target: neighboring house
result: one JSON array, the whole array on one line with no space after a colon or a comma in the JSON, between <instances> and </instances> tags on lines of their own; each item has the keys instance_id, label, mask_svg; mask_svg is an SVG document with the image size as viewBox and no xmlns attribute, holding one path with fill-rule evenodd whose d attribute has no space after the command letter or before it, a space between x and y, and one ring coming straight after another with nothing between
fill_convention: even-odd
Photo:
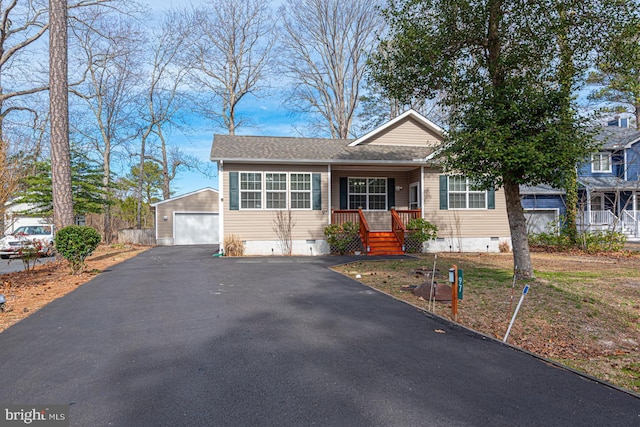
<instances>
[{"instance_id":1,"label":"neighboring house","mask_svg":"<svg viewBox=\"0 0 640 427\"><path fill-rule=\"evenodd\" d=\"M360 224L363 252L368 253L402 253L403 229L410 217L422 217L438 226L438 239L425 245L427 251L498 251L500 241L511 241L503 191L475 191L464 176L444 175L437 159L437 150L443 139L443 129L414 111L410 110L358 139L350 140L256 136L215 135L210 158L218 164L219 177L220 237L233 234L239 236L245 243L245 254L254 255L281 254L281 245L274 229L277 213L291 210L295 226L291 229L293 254L317 255L330 252L323 231L328 224L352 221Z\"/></svg>"},{"instance_id":2,"label":"neighboring house","mask_svg":"<svg viewBox=\"0 0 640 427\"><path fill-rule=\"evenodd\" d=\"M211 188L206 188L158 202L151 205L155 210L155 219L156 241L157 245L183 245L206 244L218 244L220 240L219 233L219 221L218 206L219 198L218 191Z\"/></svg>"},{"instance_id":3,"label":"neighboring house","mask_svg":"<svg viewBox=\"0 0 640 427\"><path fill-rule=\"evenodd\" d=\"M24 213L33 208L33 205L21 203L15 199L6 203L3 217L1 218L2 222L0 229L0 236L11 234L19 227L24 226L30 226L43 225L52 223L52 220L47 218L30 216Z\"/></svg>"},{"instance_id":4,"label":"neighboring house","mask_svg":"<svg viewBox=\"0 0 640 427\"><path fill-rule=\"evenodd\" d=\"M599 132L597 137L601 142L601 149L592 155L590 161L578 166L579 213L577 218L580 231L611 230L623 231L630 240L640 239L640 232L638 224L640 217L640 131L628 127L628 121L618 119L611 122ZM550 223L558 223L562 215L566 212L564 192L546 187L523 187L521 191L523 195L522 205L529 217L537 220L538 224L529 223L532 230L540 231L544 213L553 210L556 216L552 221L547 215Z\"/></svg>"}]
</instances>

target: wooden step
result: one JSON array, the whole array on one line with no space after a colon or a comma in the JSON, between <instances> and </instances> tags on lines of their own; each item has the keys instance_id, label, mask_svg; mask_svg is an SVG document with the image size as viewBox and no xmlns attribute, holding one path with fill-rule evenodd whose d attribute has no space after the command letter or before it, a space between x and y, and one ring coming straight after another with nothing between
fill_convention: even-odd
<instances>
[{"instance_id":1,"label":"wooden step","mask_svg":"<svg viewBox=\"0 0 640 427\"><path fill-rule=\"evenodd\" d=\"M397 240L393 232L371 232L369 235L369 246L370 250L367 254L372 256L387 255L403 255L404 253L401 246Z\"/></svg>"}]
</instances>

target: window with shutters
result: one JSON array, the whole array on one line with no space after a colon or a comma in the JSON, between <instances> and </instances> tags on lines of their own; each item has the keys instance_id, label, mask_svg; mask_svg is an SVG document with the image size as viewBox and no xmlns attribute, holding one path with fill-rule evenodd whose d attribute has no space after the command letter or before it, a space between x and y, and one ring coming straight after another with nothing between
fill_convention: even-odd
<instances>
[{"instance_id":1,"label":"window with shutters","mask_svg":"<svg viewBox=\"0 0 640 427\"><path fill-rule=\"evenodd\" d=\"M448 181L448 205L449 209L487 209L487 192L482 190L478 190L470 180L463 176L449 176Z\"/></svg>"},{"instance_id":2,"label":"window with shutters","mask_svg":"<svg viewBox=\"0 0 640 427\"><path fill-rule=\"evenodd\" d=\"M311 209L312 193L311 173L290 173L290 193L291 209Z\"/></svg>"},{"instance_id":3,"label":"window with shutters","mask_svg":"<svg viewBox=\"0 0 640 427\"><path fill-rule=\"evenodd\" d=\"M348 178L348 209L357 209L361 207L365 210L387 210L387 178Z\"/></svg>"},{"instance_id":4,"label":"window with shutters","mask_svg":"<svg viewBox=\"0 0 640 427\"><path fill-rule=\"evenodd\" d=\"M262 173L252 172L244 172L240 174L240 205L241 209L262 209Z\"/></svg>"}]
</instances>

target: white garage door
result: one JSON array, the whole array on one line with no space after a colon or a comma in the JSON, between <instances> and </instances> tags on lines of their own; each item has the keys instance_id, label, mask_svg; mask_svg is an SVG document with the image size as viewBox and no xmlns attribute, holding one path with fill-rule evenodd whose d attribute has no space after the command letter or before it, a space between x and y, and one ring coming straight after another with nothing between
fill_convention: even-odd
<instances>
[{"instance_id":1,"label":"white garage door","mask_svg":"<svg viewBox=\"0 0 640 427\"><path fill-rule=\"evenodd\" d=\"M551 227L557 224L557 214L555 210L529 210L524 212L527 225L527 229L528 233L537 234L544 232L549 232Z\"/></svg>"},{"instance_id":2,"label":"white garage door","mask_svg":"<svg viewBox=\"0 0 640 427\"><path fill-rule=\"evenodd\" d=\"M181 213L175 212L174 239L174 245L181 245L210 244L215 244L219 243L219 217L217 213Z\"/></svg>"}]
</instances>

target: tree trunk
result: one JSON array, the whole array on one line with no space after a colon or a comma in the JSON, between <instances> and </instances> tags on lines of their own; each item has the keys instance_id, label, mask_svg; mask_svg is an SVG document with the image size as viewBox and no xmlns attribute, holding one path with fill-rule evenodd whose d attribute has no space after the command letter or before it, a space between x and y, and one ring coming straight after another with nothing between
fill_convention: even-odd
<instances>
[{"instance_id":1,"label":"tree trunk","mask_svg":"<svg viewBox=\"0 0 640 427\"><path fill-rule=\"evenodd\" d=\"M565 226L566 233L574 247L578 245L578 230L577 226L578 204L578 191L577 172L575 169L570 172L567 179L567 183L565 187L566 195L566 203Z\"/></svg>"},{"instance_id":2,"label":"tree trunk","mask_svg":"<svg viewBox=\"0 0 640 427\"><path fill-rule=\"evenodd\" d=\"M527 233L526 223L521 202L519 186L518 184L505 180L504 187L505 197L513 250L514 264L516 268L516 274L518 279L528 279L534 277L533 269L531 261Z\"/></svg>"},{"instance_id":3,"label":"tree trunk","mask_svg":"<svg viewBox=\"0 0 640 427\"><path fill-rule=\"evenodd\" d=\"M54 223L57 229L74 224L73 202L72 197L69 132L68 87L68 76L67 72L68 64L67 25L67 0L50 0L49 4L50 20L50 50L49 54L50 64L50 107L52 188Z\"/></svg>"},{"instance_id":4,"label":"tree trunk","mask_svg":"<svg viewBox=\"0 0 640 427\"><path fill-rule=\"evenodd\" d=\"M109 201L110 193L110 178L111 174L110 167L111 147L109 138L104 138L105 142L105 147L103 155L103 174L102 183L105 193L102 197L104 201L103 206L103 239L106 244L111 243L112 239L112 232L111 225L112 225Z\"/></svg>"}]
</instances>

